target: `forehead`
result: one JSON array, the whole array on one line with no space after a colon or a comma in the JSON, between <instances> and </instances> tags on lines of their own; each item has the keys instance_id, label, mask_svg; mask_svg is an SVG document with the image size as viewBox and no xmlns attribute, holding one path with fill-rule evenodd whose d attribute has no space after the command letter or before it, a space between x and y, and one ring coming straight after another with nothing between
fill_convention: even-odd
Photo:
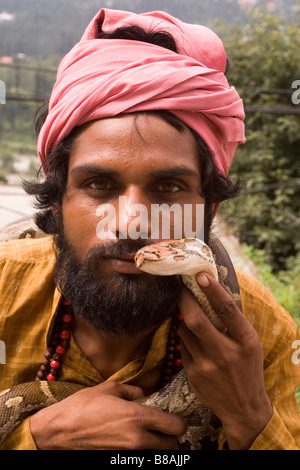
<instances>
[{"instance_id":1,"label":"forehead","mask_svg":"<svg viewBox=\"0 0 300 470\"><path fill-rule=\"evenodd\" d=\"M93 121L83 126L75 140L70 156L69 171L79 165L91 165L121 168L149 169L170 168L176 166L183 166L199 172L199 159L197 147L194 136L186 126L180 131L160 117L153 114L127 114L120 116Z\"/></svg>"}]
</instances>

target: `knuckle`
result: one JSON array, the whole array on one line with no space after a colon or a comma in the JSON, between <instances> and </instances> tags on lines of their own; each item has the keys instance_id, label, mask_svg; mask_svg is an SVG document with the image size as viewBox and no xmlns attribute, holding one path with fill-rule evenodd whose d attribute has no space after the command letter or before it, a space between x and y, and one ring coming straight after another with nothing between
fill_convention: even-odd
<instances>
[{"instance_id":1,"label":"knuckle","mask_svg":"<svg viewBox=\"0 0 300 470\"><path fill-rule=\"evenodd\" d=\"M224 370L228 370L235 366L237 359L238 355L234 352L232 351L228 351L227 354L223 354L218 357L218 368Z\"/></svg>"},{"instance_id":2,"label":"knuckle","mask_svg":"<svg viewBox=\"0 0 300 470\"><path fill-rule=\"evenodd\" d=\"M117 389L118 385L118 383L113 381L108 381L104 382L100 384L99 383L99 387L101 386L102 389L112 390Z\"/></svg>"},{"instance_id":3,"label":"knuckle","mask_svg":"<svg viewBox=\"0 0 300 470\"><path fill-rule=\"evenodd\" d=\"M189 383L193 390L194 385L195 386L197 386L198 380L206 377L206 374L204 370L199 371L198 369L197 371L192 369L188 371L187 371L186 375Z\"/></svg>"},{"instance_id":4,"label":"knuckle","mask_svg":"<svg viewBox=\"0 0 300 470\"><path fill-rule=\"evenodd\" d=\"M131 437L130 444L130 449L140 450L143 449L144 445L142 444L144 444L141 432L133 432Z\"/></svg>"},{"instance_id":5,"label":"knuckle","mask_svg":"<svg viewBox=\"0 0 300 470\"><path fill-rule=\"evenodd\" d=\"M140 403L136 402L130 402L130 407L129 405L126 409L126 416L129 421L133 424L134 428L142 428L143 426L145 415L147 408L147 407Z\"/></svg>"},{"instance_id":6,"label":"knuckle","mask_svg":"<svg viewBox=\"0 0 300 470\"><path fill-rule=\"evenodd\" d=\"M176 417L176 421L174 423L175 434L178 436L184 435L187 431L188 429L188 425L184 418L180 416L176 415L173 415Z\"/></svg>"},{"instance_id":7,"label":"knuckle","mask_svg":"<svg viewBox=\"0 0 300 470\"><path fill-rule=\"evenodd\" d=\"M109 394L113 395L118 393L120 390L120 386L121 384L114 381L107 381L100 384L99 383L99 387L103 393Z\"/></svg>"},{"instance_id":8,"label":"knuckle","mask_svg":"<svg viewBox=\"0 0 300 470\"><path fill-rule=\"evenodd\" d=\"M245 352L251 355L259 348L261 348L261 345L258 333L253 329L244 334L243 341L243 342L245 346Z\"/></svg>"},{"instance_id":9,"label":"knuckle","mask_svg":"<svg viewBox=\"0 0 300 470\"><path fill-rule=\"evenodd\" d=\"M228 299L230 300L227 300L218 307L216 313L220 316L226 318L231 318L235 313L236 309L236 305L233 299Z\"/></svg>"},{"instance_id":10,"label":"knuckle","mask_svg":"<svg viewBox=\"0 0 300 470\"><path fill-rule=\"evenodd\" d=\"M188 380L190 384L196 384L203 379L205 379L210 376L214 374L215 370L215 365L213 364L209 361L202 360L192 364L187 367L185 365L185 369Z\"/></svg>"},{"instance_id":11,"label":"knuckle","mask_svg":"<svg viewBox=\"0 0 300 470\"><path fill-rule=\"evenodd\" d=\"M190 315L188 319L185 322L186 325L188 329L196 334L204 329L206 324L206 318L203 316L205 315Z\"/></svg>"}]
</instances>

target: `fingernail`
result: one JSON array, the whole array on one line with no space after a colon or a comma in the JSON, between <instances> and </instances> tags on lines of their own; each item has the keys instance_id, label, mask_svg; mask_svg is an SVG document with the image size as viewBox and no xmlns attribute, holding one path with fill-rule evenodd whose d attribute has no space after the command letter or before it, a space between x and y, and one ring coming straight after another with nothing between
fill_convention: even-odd
<instances>
[{"instance_id":1,"label":"fingernail","mask_svg":"<svg viewBox=\"0 0 300 470\"><path fill-rule=\"evenodd\" d=\"M202 287L208 287L209 285L209 280L205 274L202 273L197 275L197 280L198 284Z\"/></svg>"}]
</instances>

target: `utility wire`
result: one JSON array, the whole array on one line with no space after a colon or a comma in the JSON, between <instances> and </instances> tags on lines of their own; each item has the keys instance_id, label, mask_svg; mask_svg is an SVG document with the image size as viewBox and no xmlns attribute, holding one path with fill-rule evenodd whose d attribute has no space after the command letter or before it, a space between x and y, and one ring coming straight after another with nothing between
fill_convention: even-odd
<instances>
[{"instance_id":1,"label":"utility wire","mask_svg":"<svg viewBox=\"0 0 300 470\"><path fill-rule=\"evenodd\" d=\"M57 73L57 69L44 67L33 66L23 65L16 63L10 64L0 63L0 67L27 71L31 71L47 73L55 74Z\"/></svg>"},{"instance_id":2,"label":"utility wire","mask_svg":"<svg viewBox=\"0 0 300 470\"><path fill-rule=\"evenodd\" d=\"M267 106L261 106L245 105L244 107L246 115L247 114L256 114L254 113L263 114L284 115L300 115L300 105L299 107L295 106L296 107L286 106L278 106L274 107L270 106L266 107Z\"/></svg>"},{"instance_id":3,"label":"utility wire","mask_svg":"<svg viewBox=\"0 0 300 470\"><path fill-rule=\"evenodd\" d=\"M246 87L240 86L242 87L236 86L237 89L250 92L261 94L272 94L287 95L291 95L293 92L292 88L290 89L284 89L272 88L268 89L259 87Z\"/></svg>"},{"instance_id":4,"label":"utility wire","mask_svg":"<svg viewBox=\"0 0 300 470\"><path fill-rule=\"evenodd\" d=\"M255 186L252 188L246 189L241 192L241 195L244 194L258 193L261 192L273 191L277 189L288 188L296 187L300 187L300 180L296 180L294 181L290 181L279 183L274 183L266 184L259 186Z\"/></svg>"},{"instance_id":5,"label":"utility wire","mask_svg":"<svg viewBox=\"0 0 300 470\"><path fill-rule=\"evenodd\" d=\"M47 94L43 95L39 95L20 93L15 93L7 92L5 97L7 102L8 101L13 101L42 102L44 103L48 98Z\"/></svg>"}]
</instances>

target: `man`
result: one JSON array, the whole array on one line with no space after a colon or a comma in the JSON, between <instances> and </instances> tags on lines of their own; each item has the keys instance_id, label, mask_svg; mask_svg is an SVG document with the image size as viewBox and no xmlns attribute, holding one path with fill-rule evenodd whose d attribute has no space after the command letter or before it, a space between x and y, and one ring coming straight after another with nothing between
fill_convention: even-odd
<instances>
[{"instance_id":1,"label":"man","mask_svg":"<svg viewBox=\"0 0 300 470\"><path fill-rule=\"evenodd\" d=\"M162 12L141 15L102 9L88 27L81 42L62 60L47 112L41 117L38 150L46 181L26 187L28 192L36 195L39 207L45 210L36 217L38 226L52 236L5 242L1 247L1 294L2 300L0 337L7 347L6 364L1 366L1 390L33 380L59 380L83 384L85 389L26 418L1 445L5 449L173 449L187 428L183 417L142 406L136 400L158 389L164 375L171 374L167 348L172 320L180 310L181 358L191 387L202 403L218 417L222 426L215 449L299 449L300 423L294 391L299 383L299 364L292 360L297 333L296 325L262 285L237 271L243 306L243 314L222 287L208 274L199 274L197 280L225 327L220 331L213 326L189 291L178 284L177 278L146 275L134 266L133 257L138 248L157 240L128 238L128 229L134 217L136 204L143 205L150 215L153 204L205 205L205 240L208 241L211 224L221 201L237 195L238 187L229 180L227 173L237 144L244 141L242 101L225 79L226 57L221 41L207 28L183 23ZM114 207L117 218L112 238L102 239L98 234L99 208ZM120 197L126 197L127 211L120 210ZM175 229L171 219L170 233L172 239Z\"/></svg>"}]
</instances>

